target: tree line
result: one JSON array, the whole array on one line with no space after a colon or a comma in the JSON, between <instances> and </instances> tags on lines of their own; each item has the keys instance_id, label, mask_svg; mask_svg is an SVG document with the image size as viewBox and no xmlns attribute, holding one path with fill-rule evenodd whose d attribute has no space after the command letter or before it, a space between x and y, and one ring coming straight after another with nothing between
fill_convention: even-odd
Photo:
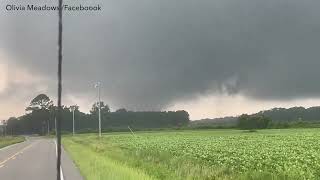
<instances>
[{"instance_id":1,"label":"tree line","mask_svg":"<svg viewBox=\"0 0 320 180\"><path fill-rule=\"evenodd\" d=\"M74 109L75 123L75 128L77 132L93 132L98 130L98 119L99 103L100 103L101 113L101 123L103 131L113 131L128 130L128 126L133 129L139 130L141 129L164 128L168 128L181 127L186 125L190 122L188 112L183 110L179 111L160 111L162 112L155 111L139 112L129 111L123 108L117 110L111 113L109 106L103 102L99 102L93 104L89 114L80 111L78 106L62 106L62 120L61 129L65 132L72 132L73 125L72 118ZM26 113L19 117L12 117L7 120L6 128L8 133L17 134L44 134L55 131L55 120L57 109L52 100L46 94L40 94L31 101L29 106L26 109Z\"/></svg>"},{"instance_id":2,"label":"tree line","mask_svg":"<svg viewBox=\"0 0 320 180\"><path fill-rule=\"evenodd\" d=\"M238 127L241 129L245 129L249 130L256 129L263 129L268 128L271 122L271 119L263 115L250 115L244 114L238 117Z\"/></svg>"},{"instance_id":3,"label":"tree line","mask_svg":"<svg viewBox=\"0 0 320 180\"><path fill-rule=\"evenodd\" d=\"M261 111L255 114L256 115L263 115L270 118L275 122L280 122L278 123L284 122L291 123L289 122L302 121L315 122L320 120L320 108L319 106L315 106L313 107L308 108L300 107L294 107L286 109L287 108L274 108L269 110L263 111Z\"/></svg>"},{"instance_id":4,"label":"tree line","mask_svg":"<svg viewBox=\"0 0 320 180\"><path fill-rule=\"evenodd\" d=\"M261 111L257 113L250 115L243 115L239 116L238 121L238 126L243 129L250 129L273 128L288 128L293 127L291 128L307 127L311 128L312 127L320 127L320 109L319 105L314 107L305 108L303 107L281 108L274 108L269 110Z\"/></svg>"},{"instance_id":5,"label":"tree line","mask_svg":"<svg viewBox=\"0 0 320 180\"><path fill-rule=\"evenodd\" d=\"M190 122L189 124L190 128L197 129L225 128L249 129L280 128L295 128L306 127L311 128L316 127L320 127L320 106L316 106L314 107L305 108L303 107L281 108L275 108L268 110L260 111L260 112L248 115L249 114L243 114L239 116L232 116L219 118L209 119L204 119Z\"/></svg>"}]
</instances>

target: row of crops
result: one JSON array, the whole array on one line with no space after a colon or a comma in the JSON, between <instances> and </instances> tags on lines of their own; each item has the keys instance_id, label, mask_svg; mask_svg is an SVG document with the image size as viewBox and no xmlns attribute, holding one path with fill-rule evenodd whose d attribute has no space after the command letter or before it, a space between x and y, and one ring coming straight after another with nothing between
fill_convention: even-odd
<instances>
[{"instance_id":1,"label":"row of crops","mask_svg":"<svg viewBox=\"0 0 320 180\"><path fill-rule=\"evenodd\" d=\"M269 130L250 133L241 131L224 131L218 132L214 131L174 132L144 133L133 136L127 135L120 135L110 136L111 140L122 147L131 149L132 151L141 152L145 151L157 153L169 153L175 156L192 158L208 164L213 167L222 168L227 168L235 172L242 173L253 171L260 172L293 173L300 177L304 177L308 179L315 179L320 177L320 131L317 129L307 129L301 130Z\"/></svg>"}]
</instances>

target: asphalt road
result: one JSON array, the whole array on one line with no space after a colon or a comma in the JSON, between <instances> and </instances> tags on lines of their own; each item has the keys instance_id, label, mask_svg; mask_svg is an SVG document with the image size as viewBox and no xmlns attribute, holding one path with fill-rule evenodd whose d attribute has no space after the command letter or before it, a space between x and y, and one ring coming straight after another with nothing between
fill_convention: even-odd
<instances>
[{"instance_id":1,"label":"asphalt road","mask_svg":"<svg viewBox=\"0 0 320 180\"><path fill-rule=\"evenodd\" d=\"M3 180L56 180L56 146L54 140L52 139L37 137L27 137L27 140L24 142L0 149L0 179ZM63 149L62 158L62 172L64 180L83 180L78 170L65 151Z\"/></svg>"}]
</instances>

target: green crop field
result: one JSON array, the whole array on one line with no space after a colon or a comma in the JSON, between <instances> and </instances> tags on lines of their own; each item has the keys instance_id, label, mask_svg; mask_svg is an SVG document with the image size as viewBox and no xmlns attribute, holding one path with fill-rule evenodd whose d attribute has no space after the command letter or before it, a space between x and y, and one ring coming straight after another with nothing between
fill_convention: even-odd
<instances>
[{"instance_id":1,"label":"green crop field","mask_svg":"<svg viewBox=\"0 0 320 180\"><path fill-rule=\"evenodd\" d=\"M94 134L84 134L73 137L67 135L63 140L64 146L71 155L84 177L89 180L120 179L215 179L320 179L320 129L289 129L285 130L263 130L256 132L250 132L235 130L179 131L139 132L134 136L129 133L107 133L100 139Z\"/></svg>"},{"instance_id":2,"label":"green crop field","mask_svg":"<svg viewBox=\"0 0 320 180\"><path fill-rule=\"evenodd\" d=\"M0 148L2 148L9 145L17 143L24 141L24 137L19 137L21 136L17 137L13 137L7 136L9 137L0 137Z\"/></svg>"}]
</instances>

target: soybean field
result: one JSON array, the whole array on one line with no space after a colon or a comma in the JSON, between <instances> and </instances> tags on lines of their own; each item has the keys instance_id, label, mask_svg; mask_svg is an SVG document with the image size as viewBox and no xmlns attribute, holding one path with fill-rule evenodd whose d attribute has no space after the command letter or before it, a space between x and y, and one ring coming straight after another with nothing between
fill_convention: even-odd
<instances>
[{"instance_id":1,"label":"soybean field","mask_svg":"<svg viewBox=\"0 0 320 180\"><path fill-rule=\"evenodd\" d=\"M254 132L238 130L214 130L141 132L133 134L127 133L105 133L102 138L98 138L96 134L86 134L78 135L73 137L69 136L65 137L63 142L65 147L74 159L84 177L88 179L166 179L320 179L320 129L280 129L278 130L261 130Z\"/></svg>"}]
</instances>

